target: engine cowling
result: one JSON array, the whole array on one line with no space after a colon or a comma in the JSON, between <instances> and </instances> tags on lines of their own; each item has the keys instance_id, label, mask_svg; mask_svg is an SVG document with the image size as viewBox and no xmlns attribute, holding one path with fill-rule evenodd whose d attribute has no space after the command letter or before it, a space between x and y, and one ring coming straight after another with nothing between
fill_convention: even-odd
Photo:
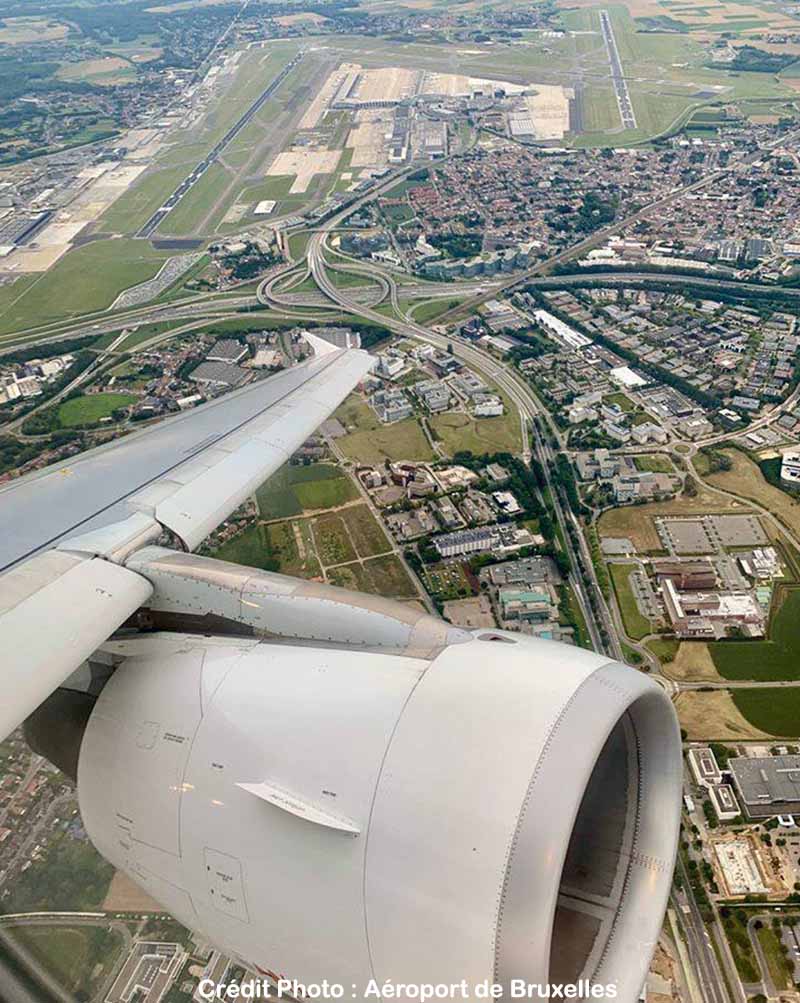
<instances>
[{"instance_id":1,"label":"engine cowling","mask_svg":"<svg viewBox=\"0 0 800 1003\"><path fill-rule=\"evenodd\" d=\"M82 739L77 788L85 827L101 854L130 875L182 922L245 963L304 983L333 980L358 995L370 980L401 982L579 982L616 985L618 1000L633 1001L639 992L659 933L674 866L681 790L680 739L673 709L662 689L639 673L590 652L500 631L481 630L429 658L316 644L170 634L144 635L105 646L120 664L98 697Z\"/></svg>"}]
</instances>

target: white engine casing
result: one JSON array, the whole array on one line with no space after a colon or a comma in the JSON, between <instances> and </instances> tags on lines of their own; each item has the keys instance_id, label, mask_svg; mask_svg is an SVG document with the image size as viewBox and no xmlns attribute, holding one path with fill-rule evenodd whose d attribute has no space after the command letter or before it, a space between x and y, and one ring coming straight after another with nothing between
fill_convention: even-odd
<instances>
[{"instance_id":1,"label":"white engine casing","mask_svg":"<svg viewBox=\"0 0 800 1003\"><path fill-rule=\"evenodd\" d=\"M451 645L432 658L233 638L156 633L105 645L124 660L98 697L81 745L77 786L84 825L100 853L133 878L179 920L233 956L270 973L311 983L331 980L358 994L371 978L396 982L575 981L580 977L616 985L622 1003L636 999L658 936L674 867L681 789L680 742L674 712L664 691L640 673L580 649L500 631L478 630L469 642ZM357 835L299 817L252 791L263 784L358 830Z\"/></svg>"}]
</instances>

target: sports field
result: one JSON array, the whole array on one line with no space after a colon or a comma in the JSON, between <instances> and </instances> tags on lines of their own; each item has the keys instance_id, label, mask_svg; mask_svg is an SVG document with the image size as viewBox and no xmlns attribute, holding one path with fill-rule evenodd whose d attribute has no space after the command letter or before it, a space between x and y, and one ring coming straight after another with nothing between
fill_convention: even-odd
<instances>
[{"instance_id":1,"label":"sports field","mask_svg":"<svg viewBox=\"0 0 800 1003\"><path fill-rule=\"evenodd\" d=\"M61 426L66 428L94 424L107 417L111 416L115 410L127 407L137 401L138 397L125 393L100 393L96 394L85 394L67 400L61 404L58 410L58 418Z\"/></svg>"}]
</instances>

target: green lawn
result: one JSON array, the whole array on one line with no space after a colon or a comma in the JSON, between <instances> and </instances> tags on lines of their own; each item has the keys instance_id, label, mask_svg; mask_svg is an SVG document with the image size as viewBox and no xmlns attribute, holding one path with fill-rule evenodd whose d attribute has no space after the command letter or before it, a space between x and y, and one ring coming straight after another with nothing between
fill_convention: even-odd
<instances>
[{"instance_id":1,"label":"green lawn","mask_svg":"<svg viewBox=\"0 0 800 1003\"><path fill-rule=\"evenodd\" d=\"M330 508L340 505L357 497L357 491L350 478L342 474L339 468L330 464L314 464L307 466L292 466L287 464L275 473L256 493L260 514L266 519L280 519L300 514L304 511Z\"/></svg>"},{"instance_id":2,"label":"green lawn","mask_svg":"<svg viewBox=\"0 0 800 1003\"><path fill-rule=\"evenodd\" d=\"M97 991L116 963L123 944L120 934L101 927L36 926L32 927L14 927L12 934L14 941L24 946L37 960L45 971L54 978L70 997L80 993L80 999L89 989Z\"/></svg>"},{"instance_id":3,"label":"green lawn","mask_svg":"<svg viewBox=\"0 0 800 1003\"><path fill-rule=\"evenodd\" d=\"M213 163L186 193L158 227L158 235L171 234L180 236L191 235L205 231L212 232L214 219L221 219L228 207L230 200L226 201L216 209L206 224L206 218L232 181L232 175L219 163Z\"/></svg>"},{"instance_id":4,"label":"green lawn","mask_svg":"<svg viewBox=\"0 0 800 1003\"><path fill-rule=\"evenodd\" d=\"M418 323L423 325L433 321L442 314L460 305L462 300L458 298L441 298L422 302L417 306L411 308L412 318Z\"/></svg>"},{"instance_id":5,"label":"green lawn","mask_svg":"<svg viewBox=\"0 0 800 1003\"><path fill-rule=\"evenodd\" d=\"M348 430L348 434L338 439L337 444L345 456L363 463L382 463L387 458L391 460L433 460L433 453L422 429L415 418L409 418L391 425L382 424L367 403L356 397L350 397L335 413Z\"/></svg>"},{"instance_id":6,"label":"green lawn","mask_svg":"<svg viewBox=\"0 0 800 1003\"><path fill-rule=\"evenodd\" d=\"M123 239L93 241L68 252L46 272L30 283L26 282L19 297L5 296L0 300L0 334L9 333L53 321L64 320L109 307L121 290L153 278L169 253L154 250L148 241ZM16 281L10 289L17 287Z\"/></svg>"},{"instance_id":7,"label":"green lawn","mask_svg":"<svg viewBox=\"0 0 800 1003\"><path fill-rule=\"evenodd\" d=\"M767 687L754 689L738 689L730 691L735 706L753 726L765 732L779 737L794 738L800 737L800 687Z\"/></svg>"},{"instance_id":8,"label":"green lawn","mask_svg":"<svg viewBox=\"0 0 800 1003\"><path fill-rule=\"evenodd\" d=\"M507 452L518 453L520 449L520 424L516 409L510 409L506 399L506 413L502 416L487 418L475 418L462 412L448 412L430 417L430 426L451 455L458 451L469 450L477 454L499 452Z\"/></svg>"},{"instance_id":9,"label":"green lawn","mask_svg":"<svg viewBox=\"0 0 800 1003\"><path fill-rule=\"evenodd\" d=\"M176 188L188 173L186 166L182 165L150 170L141 175L136 181L113 202L100 218L97 225L97 231L128 234L137 231Z\"/></svg>"},{"instance_id":10,"label":"green lawn","mask_svg":"<svg viewBox=\"0 0 800 1003\"><path fill-rule=\"evenodd\" d=\"M61 404L58 410L58 418L61 426L67 428L93 424L111 415L116 409L128 407L139 399L135 396L125 393L101 393L83 395L67 400Z\"/></svg>"},{"instance_id":11,"label":"green lawn","mask_svg":"<svg viewBox=\"0 0 800 1003\"><path fill-rule=\"evenodd\" d=\"M637 569L633 565L609 564L609 571L626 632L633 640L639 640L652 631L649 620L643 616L639 610L629 581L631 573Z\"/></svg>"},{"instance_id":12,"label":"green lawn","mask_svg":"<svg viewBox=\"0 0 800 1003\"><path fill-rule=\"evenodd\" d=\"M783 946L778 936L769 924L765 923L757 932L757 936L774 984L778 990L795 989L791 975L793 967L787 956L783 952Z\"/></svg>"},{"instance_id":13,"label":"green lawn","mask_svg":"<svg viewBox=\"0 0 800 1003\"><path fill-rule=\"evenodd\" d=\"M656 656L663 665L673 661L677 653L679 642L673 638L662 637L649 640L646 645Z\"/></svg>"},{"instance_id":14,"label":"green lawn","mask_svg":"<svg viewBox=\"0 0 800 1003\"><path fill-rule=\"evenodd\" d=\"M634 456L634 463L637 471L646 471L658 473L666 473L671 474L675 472L674 466L670 460L666 455L652 454L645 454L647 455Z\"/></svg>"},{"instance_id":15,"label":"green lawn","mask_svg":"<svg viewBox=\"0 0 800 1003\"><path fill-rule=\"evenodd\" d=\"M725 678L735 680L747 680L751 679L763 681L800 680L800 594L800 588L780 589L774 600L777 606L771 617L768 633L769 639L764 641L723 641L710 643L708 647L716 667Z\"/></svg>"}]
</instances>

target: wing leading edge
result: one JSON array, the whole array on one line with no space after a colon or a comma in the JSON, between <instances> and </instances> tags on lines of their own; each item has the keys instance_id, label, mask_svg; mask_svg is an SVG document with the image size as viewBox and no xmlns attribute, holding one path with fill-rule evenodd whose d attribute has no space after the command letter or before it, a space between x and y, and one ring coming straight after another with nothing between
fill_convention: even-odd
<instances>
[{"instance_id":1,"label":"wing leading edge","mask_svg":"<svg viewBox=\"0 0 800 1003\"><path fill-rule=\"evenodd\" d=\"M368 372L374 359L361 350L338 349L149 428L11 482L0 490L0 573L42 551L103 531L100 538L108 545L108 527L126 522L129 534L135 521L142 531L144 518L173 531L192 550L298 448Z\"/></svg>"},{"instance_id":2,"label":"wing leading edge","mask_svg":"<svg viewBox=\"0 0 800 1003\"><path fill-rule=\"evenodd\" d=\"M335 349L321 342L312 360L150 428L17 480L0 491L0 636L11 656L3 663L0 740L18 725L151 595L152 587L144 577L119 565L131 554L169 528L191 551L291 456L369 371L374 360L363 350Z\"/></svg>"}]
</instances>

